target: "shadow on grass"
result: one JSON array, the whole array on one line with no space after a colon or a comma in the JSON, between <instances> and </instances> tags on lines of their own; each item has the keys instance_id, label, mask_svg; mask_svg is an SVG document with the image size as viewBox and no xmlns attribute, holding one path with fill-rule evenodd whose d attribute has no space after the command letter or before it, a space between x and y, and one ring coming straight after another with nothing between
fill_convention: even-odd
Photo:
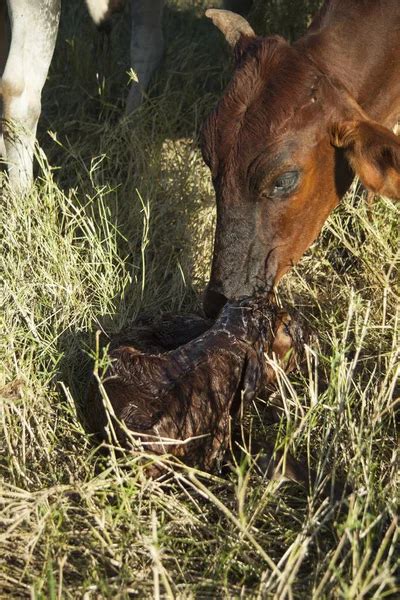
<instances>
[{"instance_id":1,"label":"shadow on grass","mask_svg":"<svg viewBox=\"0 0 400 600\"><path fill-rule=\"evenodd\" d=\"M89 19L83 4L64 3L56 51L43 97L43 109L38 138L51 163L57 165L53 176L66 195L72 194L72 201L90 213L95 227L101 229L101 235L108 236L102 225L104 205L112 234L116 236L117 255L124 261L125 286L110 301L113 310L96 316L92 328L113 332L120 329L140 312L155 314L165 310L180 311L200 304L199 293L207 268L205 263L196 271L200 255L203 263L209 260L213 226L213 199L210 189L208 171L203 164L196 146L199 126L220 93L228 74L229 56L219 32L194 8L166 8L164 18L166 52L159 70L153 79L146 101L127 121L121 121L128 85L130 20L124 16L115 19L108 52L105 44L99 54L99 36ZM82 348L93 348L94 332L72 329L61 336L59 345L64 357L60 365L63 379L76 387L81 397L82 368L89 362ZM198 173L204 173L204 184L197 186ZM53 132L52 141L46 131Z\"/></svg>"}]
</instances>

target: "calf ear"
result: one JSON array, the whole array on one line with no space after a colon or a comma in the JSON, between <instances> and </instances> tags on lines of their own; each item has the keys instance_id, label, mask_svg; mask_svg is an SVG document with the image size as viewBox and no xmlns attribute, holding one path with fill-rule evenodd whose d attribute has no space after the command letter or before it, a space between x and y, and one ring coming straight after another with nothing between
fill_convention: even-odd
<instances>
[{"instance_id":1,"label":"calf ear","mask_svg":"<svg viewBox=\"0 0 400 600\"><path fill-rule=\"evenodd\" d=\"M242 36L249 38L255 37L254 31L245 18L237 14L227 10L213 9L209 9L205 12L206 17L210 18L215 26L223 33L229 45L234 48Z\"/></svg>"},{"instance_id":2,"label":"calf ear","mask_svg":"<svg viewBox=\"0 0 400 600\"><path fill-rule=\"evenodd\" d=\"M332 142L334 146L343 148L351 166L366 188L375 193L395 199L400 199L400 139L388 129L372 121L361 120L359 121L348 121L335 125L332 132Z\"/></svg>"},{"instance_id":3,"label":"calf ear","mask_svg":"<svg viewBox=\"0 0 400 600\"><path fill-rule=\"evenodd\" d=\"M243 397L244 402L247 403L254 399L261 386L263 373L261 367L259 358L254 350L250 350L246 358L246 363L242 381Z\"/></svg>"}]
</instances>

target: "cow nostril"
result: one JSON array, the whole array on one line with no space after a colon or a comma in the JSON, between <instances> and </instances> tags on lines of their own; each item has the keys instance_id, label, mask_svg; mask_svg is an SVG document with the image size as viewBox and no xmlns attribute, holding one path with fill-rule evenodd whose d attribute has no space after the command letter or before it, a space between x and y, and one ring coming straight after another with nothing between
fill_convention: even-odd
<instances>
[{"instance_id":1,"label":"cow nostril","mask_svg":"<svg viewBox=\"0 0 400 600\"><path fill-rule=\"evenodd\" d=\"M207 317L212 318L216 317L221 309L225 304L227 302L227 298L222 294L210 288L205 289L203 304L204 311Z\"/></svg>"}]
</instances>

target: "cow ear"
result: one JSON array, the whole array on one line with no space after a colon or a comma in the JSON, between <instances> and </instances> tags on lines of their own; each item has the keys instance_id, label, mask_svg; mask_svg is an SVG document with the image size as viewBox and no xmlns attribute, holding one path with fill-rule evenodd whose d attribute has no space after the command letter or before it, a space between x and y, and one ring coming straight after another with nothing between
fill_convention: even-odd
<instances>
[{"instance_id":1,"label":"cow ear","mask_svg":"<svg viewBox=\"0 0 400 600\"><path fill-rule=\"evenodd\" d=\"M334 126L331 139L334 146L343 148L351 166L365 187L375 193L394 199L400 199L400 139L388 129L372 121L363 120L346 121Z\"/></svg>"},{"instance_id":2,"label":"cow ear","mask_svg":"<svg viewBox=\"0 0 400 600\"><path fill-rule=\"evenodd\" d=\"M206 17L210 18L215 26L222 32L230 46L234 48L242 37L249 38L255 38L255 32L245 18L237 14L227 10L217 9L209 9L205 13Z\"/></svg>"}]
</instances>

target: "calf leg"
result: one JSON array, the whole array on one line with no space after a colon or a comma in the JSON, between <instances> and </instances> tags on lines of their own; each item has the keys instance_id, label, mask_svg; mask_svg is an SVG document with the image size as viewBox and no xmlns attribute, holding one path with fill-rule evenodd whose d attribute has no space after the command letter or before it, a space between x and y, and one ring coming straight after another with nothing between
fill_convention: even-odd
<instances>
[{"instance_id":1,"label":"calf leg","mask_svg":"<svg viewBox=\"0 0 400 600\"><path fill-rule=\"evenodd\" d=\"M309 469L306 460L298 461L292 457L290 453L284 454L281 450L275 451L273 445L269 444L265 444L261 453L258 454L256 461L257 467L264 475L270 479L281 481L295 481L304 487L308 491L316 486L317 480L317 474L313 469ZM323 495L332 496L335 501L340 500L344 495L351 493L351 487L347 482L335 480L329 478L321 491Z\"/></svg>"},{"instance_id":2,"label":"calf leg","mask_svg":"<svg viewBox=\"0 0 400 600\"><path fill-rule=\"evenodd\" d=\"M3 129L5 146L6 160L8 167L10 184L13 189L24 191L30 186L33 175L33 154L37 125L41 109L41 94L47 75L54 49L57 35L60 11L60 0L9 0L9 13L11 25L11 44L1 83Z\"/></svg>"},{"instance_id":3,"label":"calf leg","mask_svg":"<svg viewBox=\"0 0 400 600\"><path fill-rule=\"evenodd\" d=\"M152 75L161 60L164 48L164 43L162 29L162 17L164 0L132 0L131 6L132 10L131 56L131 66L137 77L137 81L133 81L128 96L126 108L126 114L130 114L134 110L140 105L145 91Z\"/></svg>"}]
</instances>

